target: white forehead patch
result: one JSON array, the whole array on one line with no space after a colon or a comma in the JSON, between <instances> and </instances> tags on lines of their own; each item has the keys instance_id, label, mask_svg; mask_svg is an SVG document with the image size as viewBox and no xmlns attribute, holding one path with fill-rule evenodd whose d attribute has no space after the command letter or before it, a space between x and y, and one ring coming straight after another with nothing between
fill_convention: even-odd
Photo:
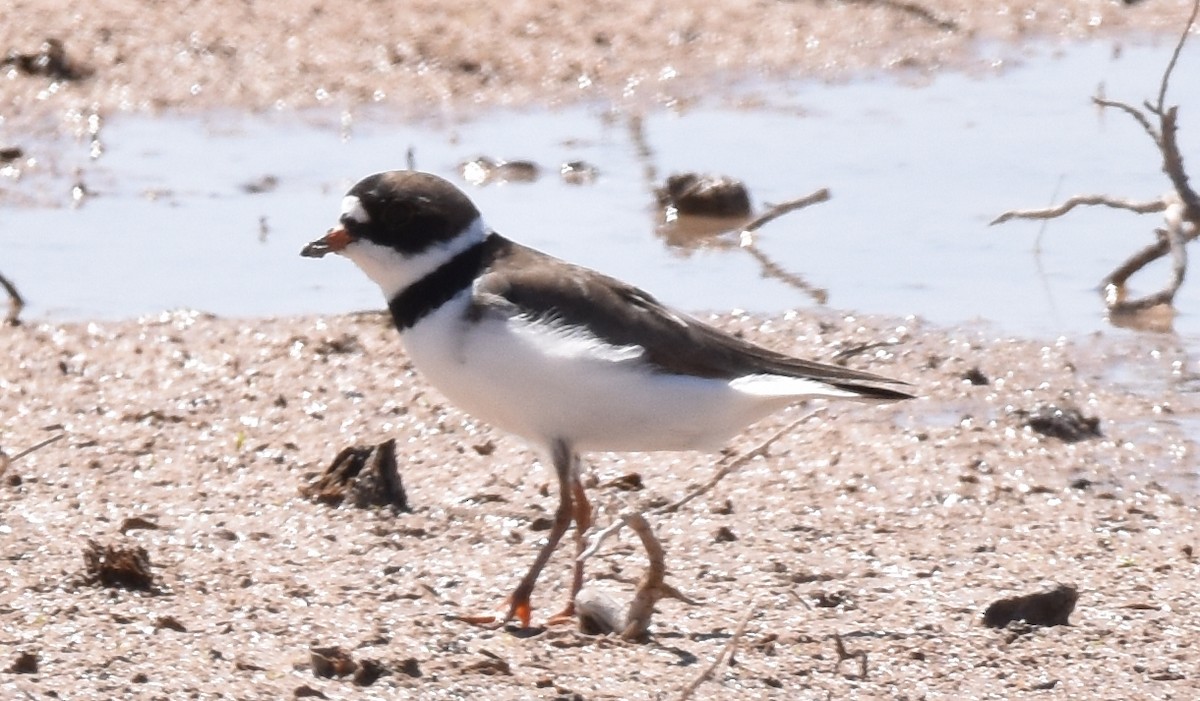
<instances>
[{"instance_id":1,"label":"white forehead patch","mask_svg":"<svg viewBox=\"0 0 1200 701\"><path fill-rule=\"evenodd\" d=\"M353 221L360 224L366 224L370 222L370 218L360 200L357 196L350 195L343 198L341 205L341 217L348 217Z\"/></svg>"}]
</instances>

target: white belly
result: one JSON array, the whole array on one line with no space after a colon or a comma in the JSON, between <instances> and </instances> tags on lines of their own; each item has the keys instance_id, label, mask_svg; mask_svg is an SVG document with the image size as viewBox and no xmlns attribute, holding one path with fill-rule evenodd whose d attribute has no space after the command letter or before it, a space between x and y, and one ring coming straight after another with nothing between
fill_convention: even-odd
<instances>
[{"instance_id":1,"label":"white belly","mask_svg":"<svg viewBox=\"0 0 1200 701\"><path fill-rule=\"evenodd\" d=\"M451 401L478 419L542 445L562 439L578 451L635 451L716 449L749 424L805 395L745 391L735 382L647 372L637 361L638 347L615 348L590 337L543 333L545 326L524 321L486 318L477 323L465 320L468 292L464 292L403 333L404 345L419 372Z\"/></svg>"}]
</instances>

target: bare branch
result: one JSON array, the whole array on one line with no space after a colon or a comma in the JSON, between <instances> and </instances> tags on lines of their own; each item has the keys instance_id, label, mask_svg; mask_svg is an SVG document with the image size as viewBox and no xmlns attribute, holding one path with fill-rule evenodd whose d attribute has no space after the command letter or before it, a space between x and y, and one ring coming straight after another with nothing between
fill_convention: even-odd
<instances>
[{"instance_id":1,"label":"bare branch","mask_svg":"<svg viewBox=\"0 0 1200 701\"><path fill-rule=\"evenodd\" d=\"M24 457L65 437L66 433L61 433L42 441L29 448L25 449L10 457L10 461L14 462Z\"/></svg>"},{"instance_id":2,"label":"bare branch","mask_svg":"<svg viewBox=\"0 0 1200 701\"><path fill-rule=\"evenodd\" d=\"M1189 235L1184 233L1185 225L1182 218L1183 205L1176 203L1171 206L1166 217L1168 224L1166 231L1159 230L1160 235L1159 244L1167 248L1172 257L1172 273L1167 285L1158 292L1138 298L1128 300L1124 298L1125 284L1129 276L1146 264L1149 259L1135 266L1128 261L1108 278L1104 288L1106 303L1110 311L1116 313L1129 313L1145 310L1158 305L1171 305L1185 278L1187 260L1186 243L1197 235L1195 230ZM1122 278L1115 275L1118 271L1124 274ZM1140 252L1145 253L1150 247Z\"/></svg>"},{"instance_id":3,"label":"bare branch","mask_svg":"<svg viewBox=\"0 0 1200 701\"><path fill-rule=\"evenodd\" d=\"M822 305L827 303L829 294L827 289L812 284L799 275L788 270L765 254L752 242L740 247L758 261L765 276L776 278L808 295L815 302Z\"/></svg>"},{"instance_id":4,"label":"bare branch","mask_svg":"<svg viewBox=\"0 0 1200 701\"><path fill-rule=\"evenodd\" d=\"M626 617L625 627L621 634L622 638L627 641L641 640L646 635L655 604L663 598L674 598L690 604L698 603L683 594L673 586L665 583L665 555L662 545L653 532L645 518L639 513L625 515L622 520L627 523L638 535L645 549L649 563L647 569L638 586Z\"/></svg>"},{"instance_id":5,"label":"bare branch","mask_svg":"<svg viewBox=\"0 0 1200 701\"><path fill-rule=\"evenodd\" d=\"M718 470L708 482L688 493L676 501L653 510L651 514L674 513L694 499L710 491L724 478L757 457L764 456L773 444L792 431L801 424L817 416L826 410L822 407L807 413L788 424L749 450L742 453L733 458L724 458L719 464ZM593 556L605 541L620 531L626 524L625 518L619 518L608 526L592 535L589 546L578 556L577 560L583 561Z\"/></svg>"},{"instance_id":6,"label":"bare branch","mask_svg":"<svg viewBox=\"0 0 1200 701\"><path fill-rule=\"evenodd\" d=\"M741 234L753 233L766 224L783 215L798 209L829 200L831 195L829 188L822 188L808 195L773 205L762 214L754 218L740 229ZM747 239L743 235L743 242Z\"/></svg>"},{"instance_id":7,"label":"bare branch","mask_svg":"<svg viewBox=\"0 0 1200 701\"><path fill-rule=\"evenodd\" d=\"M23 450L10 457L0 448L0 475L4 474L8 467L14 462L36 451L61 439L67 434L61 433L44 440L29 448Z\"/></svg>"},{"instance_id":8,"label":"bare branch","mask_svg":"<svg viewBox=\"0 0 1200 701\"><path fill-rule=\"evenodd\" d=\"M941 30L951 32L957 31L961 28L955 20L941 18L928 9L916 3L902 0L845 0L847 4L878 5L910 15Z\"/></svg>"},{"instance_id":9,"label":"bare branch","mask_svg":"<svg viewBox=\"0 0 1200 701\"><path fill-rule=\"evenodd\" d=\"M714 476L708 482L689 493L675 502L656 509L654 513L673 513L692 500L710 491L725 477L748 463L755 458L764 456L773 444L792 431L801 424L824 412L824 407L806 413L779 430L750 450L741 454L731 461L725 461Z\"/></svg>"},{"instance_id":10,"label":"bare branch","mask_svg":"<svg viewBox=\"0 0 1200 701\"><path fill-rule=\"evenodd\" d=\"M682 692L679 698L682 701L689 699L699 686L712 676L715 671L726 658L731 655L744 631L748 621L755 611L752 604L746 611L733 634L720 653L707 668L702 671Z\"/></svg>"},{"instance_id":11,"label":"bare branch","mask_svg":"<svg viewBox=\"0 0 1200 701\"><path fill-rule=\"evenodd\" d=\"M1075 196L1057 207L1037 210L1017 210L1004 213L990 223L999 224L1012 218L1049 219L1063 215L1078 205L1100 205L1143 213L1163 212L1167 225L1166 230L1157 230L1158 238L1156 242L1137 251L1102 281L1105 302L1111 312L1122 314L1139 312L1160 305L1171 306L1186 276L1187 260L1186 244L1200 236L1200 196L1191 188L1177 140L1178 124L1178 106L1167 107L1165 102L1170 80L1184 45L1200 12L1200 0L1193 0L1191 13L1162 76L1156 102L1144 101L1144 111L1124 102L1109 100L1098 95L1092 98L1095 105L1123 111L1137 121L1154 141L1162 156L1162 169L1172 184L1174 191L1153 202L1138 203L1101 196ZM1169 252L1172 258L1171 275L1166 285L1158 292L1138 298L1126 299L1126 284L1130 277ZM1153 125L1147 113L1154 115L1158 123Z\"/></svg>"},{"instance_id":12,"label":"bare branch","mask_svg":"<svg viewBox=\"0 0 1200 701\"><path fill-rule=\"evenodd\" d=\"M1173 106L1163 114L1161 119L1162 131L1161 149L1163 157L1163 169L1172 183L1184 207L1183 217L1197 225L1200 225L1200 198L1190 186L1176 138L1178 107Z\"/></svg>"},{"instance_id":13,"label":"bare branch","mask_svg":"<svg viewBox=\"0 0 1200 701\"><path fill-rule=\"evenodd\" d=\"M835 651L838 656L838 660L835 666L835 673L840 666L842 662L851 659L858 659L860 666L859 677L865 680L868 670L868 665L867 654L864 650L852 653L848 652L839 633L835 632L833 636L835 644Z\"/></svg>"},{"instance_id":14,"label":"bare branch","mask_svg":"<svg viewBox=\"0 0 1200 701\"><path fill-rule=\"evenodd\" d=\"M25 305L26 304L13 283L0 273L0 284L6 291L10 299L9 311L5 318L5 324L15 326L19 324L19 316Z\"/></svg>"},{"instance_id":15,"label":"bare branch","mask_svg":"<svg viewBox=\"0 0 1200 701\"><path fill-rule=\"evenodd\" d=\"M1111 108L1120 110L1128 114L1139 123L1150 137L1154 140L1156 144L1160 144L1160 137L1156 129L1142 111L1124 102L1104 99L1099 97L1093 97L1093 103L1103 108Z\"/></svg>"},{"instance_id":16,"label":"bare branch","mask_svg":"<svg viewBox=\"0 0 1200 701\"><path fill-rule=\"evenodd\" d=\"M1191 13L1178 41L1175 46L1171 57L1162 77L1156 105L1156 112L1161 115L1165 107L1165 98L1168 88L1169 80L1177 63L1179 57L1197 17L1198 12L1200 12L1200 0L1194 0Z\"/></svg>"},{"instance_id":17,"label":"bare branch","mask_svg":"<svg viewBox=\"0 0 1200 701\"><path fill-rule=\"evenodd\" d=\"M990 225L1000 224L1015 218L1022 219L1048 219L1060 217L1076 207L1081 205L1094 206L1103 206L1131 211L1141 214L1159 212L1166 210L1166 205L1161 199L1144 202L1138 202L1098 195L1083 195L1072 197L1055 207L1041 209L1019 210L1012 210L1003 213L990 222Z\"/></svg>"}]
</instances>

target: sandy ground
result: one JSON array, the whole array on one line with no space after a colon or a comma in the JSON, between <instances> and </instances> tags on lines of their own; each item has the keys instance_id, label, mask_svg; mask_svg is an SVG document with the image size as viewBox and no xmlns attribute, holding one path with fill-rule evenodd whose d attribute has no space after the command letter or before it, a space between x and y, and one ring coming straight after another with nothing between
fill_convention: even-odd
<instances>
[{"instance_id":1,"label":"sandy ground","mask_svg":"<svg viewBox=\"0 0 1200 701\"><path fill-rule=\"evenodd\" d=\"M1195 445L1183 434L1197 407L1184 351L1166 336L1128 344L1019 342L904 323L846 317L720 318L718 324L781 350L823 359L866 342L897 342L854 357L850 365L910 380L922 398L893 406L836 405L677 514L652 519L666 549L670 580L702 604L660 603L650 643L639 645L552 628L530 638L472 627L450 617L497 611L544 535L533 524L552 510L552 477L523 446L448 407L402 363L394 332L380 314L246 322L179 313L139 322L25 326L4 331L7 351L0 362L2 441L11 450L65 431L67 438L13 463L0 490L0 538L4 555L0 613L5 669L21 651L37 655L37 674L0 673L5 698L283 698L306 686L333 698L674 698L720 652L744 612L753 611L734 667L723 666L694 698L1086 698L1196 698L1196 587ZM314 504L297 493L347 444L372 443L396 436L412 514ZM590 483L604 524L619 510L675 499L712 475L714 458L690 454L592 457ZM980 625L987 604L1052 582L1073 583L1081 594L1069 626L997 631ZM155 578L152 593L107 588L86 582L83 553L88 542L146 549ZM608 543L590 564L591 583L627 600L645 563L635 540L628 533ZM1051 403L1099 418L1100 437L1071 444L1031 432L1018 412ZM312 676L309 647L335 645L393 671L369 687ZM535 593L535 623L560 608L570 560L560 552ZM746 451L795 414L784 414L751 430L732 449ZM626 493L611 484L630 472L642 475L646 489ZM868 662L837 662L834 633Z\"/></svg>"},{"instance_id":2,"label":"sandy ground","mask_svg":"<svg viewBox=\"0 0 1200 701\"><path fill-rule=\"evenodd\" d=\"M0 103L11 141L23 130L57 121L80 128L94 112L243 106L255 109L331 106L343 109L376 102L413 116L498 106L601 100L638 104L683 103L753 78L834 77L880 68L924 72L972 64L981 45L1048 38L1082 39L1177 34L1190 6L1185 0L1148 0L1130 8L1113 0L1021 0L1000 3L969 0L824 0L559 2L555 0L413 0L396 6L371 0L208 3L178 0L141 4L119 0L8 0L0 28L0 55L37 57L45 40L59 40L66 58L64 79L30 79L12 62L0 75Z\"/></svg>"},{"instance_id":3,"label":"sandy ground","mask_svg":"<svg viewBox=\"0 0 1200 701\"><path fill-rule=\"evenodd\" d=\"M11 463L0 478L0 698L316 698L675 699L726 646L739 620L750 614L732 665L722 664L692 698L1187 699L1200 697L1200 619L1196 615L1196 377L1188 349L1170 335L1016 342L981 330L946 330L913 320L857 319L837 312L767 319L722 316L715 323L780 350L822 359L869 342L895 341L848 358L848 364L912 381L921 398L893 406L834 405L677 514L651 519L666 548L670 580L701 604L661 603L648 644L632 644L555 627L529 636L472 627L453 616L496 611L536 551L552 478L525 447L447 406L405 363L395 334L380 315L268 320L219 319L183 312L123 323L40 324L0 329L0 445L10 454L59 433L66 438ZM133 3L18 1L0 23L0 50L34 53L45 38L61 39L80 81L27 74L17 55L0 76L4 136L116 110L352 106L377 99L413 112L600 98L669 103L745 76L841 75L862 68L936 69L968 63L980 40L1174 34L1186 13L1181 2L931 2L411 3L391 14L379 3ZM375 443L395 436L413 514L315 504L298 493L345 445ZM675 499L711 476L715 458L690 454L592 456L590 482L603 524L620 511ZM1069 626L986 628L980 620L990 602L1057 582L1074 584L1080 595ZM87 579L84 553L89 542L145 550L154 577L150 592L107 587ZM607 543L589 565L591 583L627 598L644 565L640 549L628 533ZM309 648L340 645L356 659L376 661L388 672L369 686L313 676ZM1051 404L1097 418L1100 436L1073 443L1033 432L1022 414ZM551 563L535 596L535 622L560 607L570 561L565 551ZM803 409L763 421L730 448L747 451ZM645 489L622 492L614 479L641 474ZM839 661L834 635L866 659Z\"/></svg>"}]
</instances>

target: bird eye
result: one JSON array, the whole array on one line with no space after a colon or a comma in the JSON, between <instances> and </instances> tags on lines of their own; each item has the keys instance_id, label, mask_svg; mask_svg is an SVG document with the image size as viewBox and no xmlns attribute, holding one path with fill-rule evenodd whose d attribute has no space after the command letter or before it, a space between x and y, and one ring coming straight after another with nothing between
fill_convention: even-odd
<instances>
[{"instance_id":1,"label":"bird eye","mask_svg":"<svg viewBox=\"0 0 1200 701\"><path fill-rule=\"evenodd\" d=\"M345 226L368 224L371 219L359 197L352 195L348 195L342 200L341 214L339 221Z\"/></svg>"}]
</instances>

